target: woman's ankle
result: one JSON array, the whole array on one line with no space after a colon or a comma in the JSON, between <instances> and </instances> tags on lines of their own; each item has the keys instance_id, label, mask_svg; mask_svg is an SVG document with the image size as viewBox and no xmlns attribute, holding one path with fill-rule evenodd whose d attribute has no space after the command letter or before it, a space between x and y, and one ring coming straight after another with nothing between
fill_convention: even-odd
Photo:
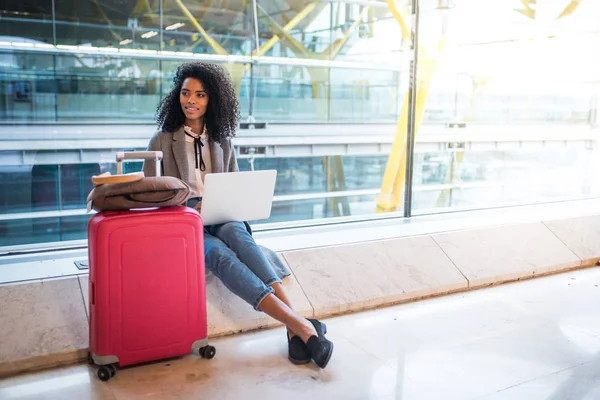
<instances>
[{"instance_id":1,"label":"woman's ankle","mask_svg":"<svg viewBox=\"0 0 600 400\"><path fill-rule=\"evenodd\" d=\"M296 334L301 338L304 343L307 343L309 339L313 336L318 336L317 332L314 326L307 320L305 318L302 324L302 328L299 333Z\"/></svg>"},{"instance_id":2,"label":"woman's ankle","mask_svg":"<svg viewBox=\"0 0 600 400\"><path fill-rule=\"evenodd\" d=\"M294 337L295 336L297 336L295 332L288 327L286 328L287 332L288 339L290 339Z\"/></svg>"}]
</instances>

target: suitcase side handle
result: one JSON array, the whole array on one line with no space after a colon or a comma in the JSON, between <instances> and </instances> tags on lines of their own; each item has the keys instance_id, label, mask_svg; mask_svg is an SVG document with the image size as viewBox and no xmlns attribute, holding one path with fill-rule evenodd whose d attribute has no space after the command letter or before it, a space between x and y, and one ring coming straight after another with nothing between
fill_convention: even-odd
<instances>
[{"instance_id":1,"label":"suitcase side handle","mask_svg":"<svg viewBox=\"0 0 600 400\"><path fill-rule=\"evenodd\" d=\"M151 160L155 161L155 170L158 177L161 173L161 161L163 157L163 151L140 151L138 152L116 152L117 174L120 175L122 174L122 164L124 160Z\"/></svg>"}]
</instances>

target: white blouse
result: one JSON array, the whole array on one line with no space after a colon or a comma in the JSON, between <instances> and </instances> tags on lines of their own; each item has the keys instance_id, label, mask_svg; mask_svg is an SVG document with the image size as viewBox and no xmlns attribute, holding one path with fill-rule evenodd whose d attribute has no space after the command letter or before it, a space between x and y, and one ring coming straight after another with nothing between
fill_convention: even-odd
<instances>
[{"instance_id":1,"label":"white blouse","mask_svg":"<svg viewBox=\"0 0 600 400\"><path fill-rule=\"evenodd\" d=\"M185 136L188 160L190 183L191 188L193 193L193 197L202 197L204 186L203 184L205 175L212 172L209 142L207 132L205 127L201 136L193 132L191 127L185 125L184 127L185 132L194 137L200 137L201 142L203 145L201 149L202 155L202 159L205 165L205 170L201 172L200 168L196 168L196 159L194 145L194 138L187 135Z\"/></svg>"}]
</instances>

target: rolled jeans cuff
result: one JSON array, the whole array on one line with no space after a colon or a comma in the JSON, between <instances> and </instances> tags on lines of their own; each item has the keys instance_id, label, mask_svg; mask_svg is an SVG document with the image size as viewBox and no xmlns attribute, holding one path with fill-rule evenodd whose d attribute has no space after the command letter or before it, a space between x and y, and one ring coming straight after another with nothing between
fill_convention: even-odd
<instances>
[{"instance_id":1,"label":"rolled jeans cuff","mask_svg":"<svg viewBox=\"0 0 600 400\"><path fill-rule=\"evenodd\" d=\"M269 295L273 293L274 293L274 289L272 287L268 286L257 298L255 302L253 304L253 308L257 311L261 311L258 307L265 298Z\"/></svg>"}]
</instances>

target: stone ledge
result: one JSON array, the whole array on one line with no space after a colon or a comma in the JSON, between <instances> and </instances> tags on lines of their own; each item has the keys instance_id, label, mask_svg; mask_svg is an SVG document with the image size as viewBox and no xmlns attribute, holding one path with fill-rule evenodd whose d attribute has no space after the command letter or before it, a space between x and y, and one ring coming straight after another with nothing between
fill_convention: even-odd
<instances>
[{"instance_id":1,"label":"stone ledge","mask_svg":"<svg viewBox=\"0 0 600 400\"><path fill-rule=\"evenodd\" d=\"M583 261L575 254L542 223L532 223L446 233L431 236L468 280L470 288L474 288L512 281L580 267Z\"/></svg>"},{"instance_id":2,"label":"stone ledge","mask_svg":"<svg viewBox=\"0 0 600 400\"><path fill-rule=\"evenodd\" d=\"M88 346L88 322L86 316L84 302L77 277L68 278L45 280L20 284L0 286L0 355L0 377L8 374L46 365L54 365L67 362L71 357L79 359L80 351Z\"/></svg>"},{"instance_id":3,"label":"stone ledge","mask_svg":"<svg viewBox=\"0 0 600 400\"><path fill-rule=\"evenodd\" d=\"M589 216L563 219L548 221L543 223L567 246L582 260L583 266L591 266L597 264L600 260L600 215L593 215Z\"/></svg>"},{"instance_id":4,"label":"stone ledge","mask_svg":"<svg viewBox=\"0 0 600 400\"><path fill-rule=\"evenodd\" d=\"M448 293L468 288L468 282L430 236L418 236L377 242L373 242L284 253L284 257L297 278L314 308L315 315L322 317L373 308L443 293Z\"/></svg>"},{"instance_id":5,"label":"stone ledge","mask_svg":"<svg viewBox=\"0 0 600 400\"><path fill-rule=\"evenodd\" d=\"M600 260L600 215L587 217L461 231L339 246L326 247L282 253L293 274L283 282L294 305L303 316L320 318L406 302L496 284L592 266ZM27 371L80 362L86 359L88 338L87 326L87 274L75 277L0 285L0 377ZM209 336L214 337L281 325L254 310L232 294L214 277L208 277L207 306L209 314Z\"/></svg>"}]
</instances>

